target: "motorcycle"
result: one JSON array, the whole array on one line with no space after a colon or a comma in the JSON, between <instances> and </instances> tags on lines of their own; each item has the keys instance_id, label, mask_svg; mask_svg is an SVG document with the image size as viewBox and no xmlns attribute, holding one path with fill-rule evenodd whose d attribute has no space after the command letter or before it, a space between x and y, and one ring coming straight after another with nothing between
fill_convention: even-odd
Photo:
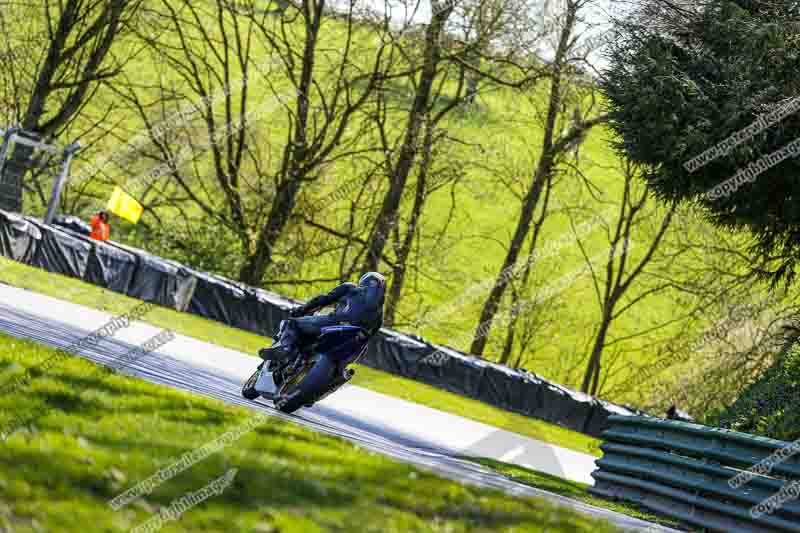
<instances>
[{"instance_id":1,"label":"motorcycle","mask_svg":"<svg viewBox=\"0 0 800 533\"><path fill-rule=\"evenodd\" d=\"M253 401L260 397L273 401L275 407L282 412L291 413L302 407L309 407L328 396L353 378L355 371L347 366L356 362L366 353L369 337L368 332L361 327L349 325L336 325L322 328L320 336L310 342L300 343L294 356L282 361L273 360L262 362L253 374L243 385L241 394L246 399ZM260 380L270 371L277 390L274 394L256 388ZM277 342L279 333L272 338Z\"/></svg>"}]
</instances>

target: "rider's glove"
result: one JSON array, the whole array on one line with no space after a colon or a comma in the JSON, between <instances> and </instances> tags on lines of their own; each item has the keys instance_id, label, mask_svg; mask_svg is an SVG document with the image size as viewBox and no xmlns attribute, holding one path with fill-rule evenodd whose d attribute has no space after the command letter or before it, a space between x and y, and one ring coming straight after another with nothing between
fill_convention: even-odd
<instances>
[{"instance_id":1,"label":"rider's glove","mask_svg":"<svg viewBox=\"0 0 800 533\"><path fill-rule=\"evenodd\" d=\"M305 307L301 305L290 310L289 315L292 318L296 318L304 316L306 313Z\"/></svg>"}]
</instances>

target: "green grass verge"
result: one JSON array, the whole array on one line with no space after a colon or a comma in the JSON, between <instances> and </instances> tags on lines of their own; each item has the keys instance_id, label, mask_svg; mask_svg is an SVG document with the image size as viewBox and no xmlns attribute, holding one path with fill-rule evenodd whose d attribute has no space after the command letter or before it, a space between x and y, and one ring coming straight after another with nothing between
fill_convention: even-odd
<instances>
[{"instance_id":1,"label":"green grass verge","mask_svg":"<svg viewBox=\"0 0 800 533\"><path fill-rule=\"evenodd\" d=\"M471 461L479 463L518 482L594 506L604 508L644 520L679 529L684 529L688 528L673 520L653 514L635 505L598 498L590 494L587 490L589 485L566 480L522 467L490 459L468 457Z\"/></svg>"},{"instance_id":2,"label":"green grass verge","mask_svg":"<svg viewBox=\"0 0 800 533\"><path fill-rule=\"evenodd\" d=\"M401 398L553 444L574 450L599 456L599 440L538 420L513 413L411 380L359 365L358 371L352 383L374 391ZM15 286L28 289L57 298L115 314L120 314L129 310L137 304L138 300L71 278L0 258L0 281ZM254 354L257 350L271 342L255 334L200 317L157 306L144 317L143 321L159 327L166 325L174 332L243 352Z\"/></svg>"},{"instance_id":3,"label":"green grass verge","mask_svg":"<svg viewBox=\"0 0 800 533\"><path fill-rule=\"evenodd\" d=\"M441 532L487 531L616 532L612 526L535 498L515 498L499 492L464 486L356 447L351 443L311 431L278 419L269 419L235 441L154 488L151 494L115 512L107 501L175 461L253 418L254 412L113 373L98 372L97 366L80 358L67 358L45 375L37 375L24 389L0 396L0 425L12 416L44 408L46 414L0 443L0 530L12 532L47 531L119 532L138 526L175 501L236 469L232 484L166 523L162 531L255 532L375 531L382 532L436 531ZM0 334L0 379L3 383L23 369L55 354L50 348Z\"/></svg>"}]
</instances>

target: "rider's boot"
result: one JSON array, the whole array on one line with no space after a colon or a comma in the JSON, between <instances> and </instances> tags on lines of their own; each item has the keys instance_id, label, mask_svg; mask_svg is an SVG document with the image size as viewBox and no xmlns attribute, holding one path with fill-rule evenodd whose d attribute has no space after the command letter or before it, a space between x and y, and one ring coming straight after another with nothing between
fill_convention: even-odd
<instances>
[{"instance_id":1,"label":"rider's boot","mask_svg":"<svg viewBox=\"0 0 800 533\"><path fill-rule=\"evenodd\" d=\"M282 361L291 357L295 351L297 337L297 333L292 325L286 321L282 321L280 325L277 342L270 347L261 349L258 354L263 360L267 361L271 360L278 361Z\"/></svg>"},{"instance_id":2,"label":"rider's boot","mask_svg":"<svg viewBox=\"0 0 800 533\"><path fill-rule=\"evenodd\" d=\"M290 348L279 343L270 347L259 350L258 354L264 361L280 361L288 359L293 354L293 350Z\"/></svg>"}]
</instances>

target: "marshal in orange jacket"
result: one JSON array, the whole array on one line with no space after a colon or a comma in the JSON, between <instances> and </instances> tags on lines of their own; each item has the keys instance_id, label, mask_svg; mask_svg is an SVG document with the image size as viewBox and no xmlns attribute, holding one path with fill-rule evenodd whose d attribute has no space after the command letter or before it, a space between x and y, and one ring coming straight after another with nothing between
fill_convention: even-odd
<instances>
[{"instance_id":1,"label":"marshal in orange jacket","mask_svg":"<svg viewBox=\"0 0 800 533\"><path fill-rule=\"evenodd\" d=\"M104 241L109 239L110 231L110 227L108 223L108 214L104 212L101 212L92 217L90 222L92 230L90 236L91 238Z\"/></svg>"}]
</instances>

